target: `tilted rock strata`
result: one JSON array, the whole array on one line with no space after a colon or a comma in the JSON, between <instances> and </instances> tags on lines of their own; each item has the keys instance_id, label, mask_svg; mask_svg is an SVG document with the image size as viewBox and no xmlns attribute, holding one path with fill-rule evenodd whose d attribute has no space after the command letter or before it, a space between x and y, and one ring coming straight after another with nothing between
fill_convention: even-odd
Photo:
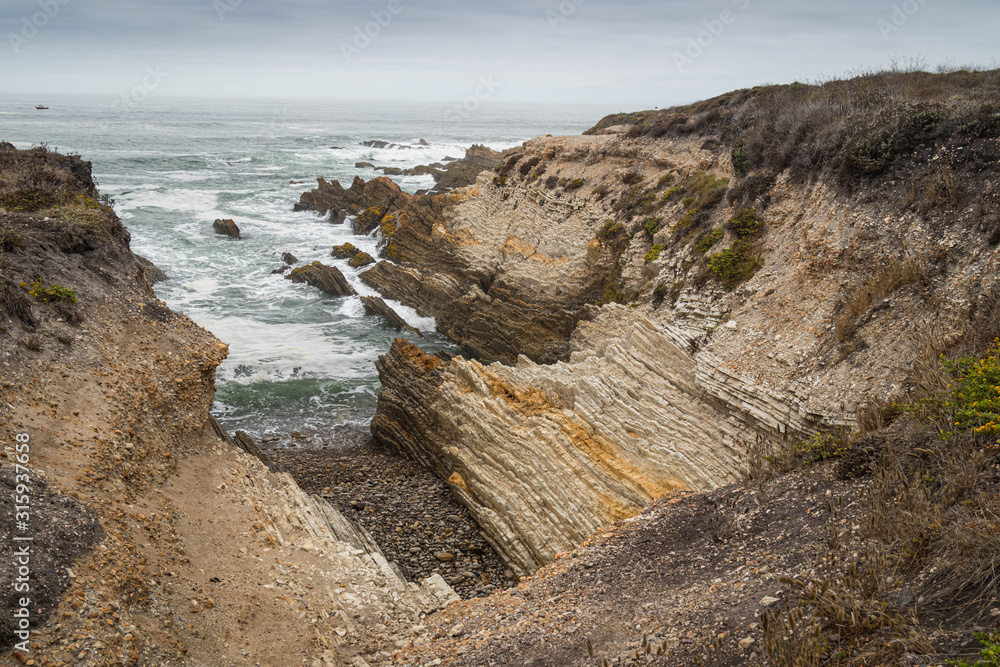
<instances>
[{"instance_id":1,"label":"tilted rock strata","mask_svg":"<svg viewBox=\"0 0 1000 667\"><path fill-rule=\"evenodd\" d=\"M296 268L284 277L295 283L305 283L333 296L350 296L358 294L350 285L346 278L338 268L325 265L317 261L312 264Z\"/></svg>"},{"instance_id":2,"label":"tilted rock strata","mask_svg":"<svg viewBox=\"0 0 1000 667\"><path fill-rule=\"evenodd\" d=\"M376 316L380 316L385 318L398 329L408 331L418 336L422 336L421 332L415 327L409 324L394 310L386 304L384 300L378 297L374 297L362 296L361 299L367 312Z\"/></svg>"},{"instance_id":3,"label":"tilted rock strata","mask_svg":"<svg viewBox=\"0 0 1000 667\"><path fill-rule=\"evenodd\" d=\"M758 208L764 230L750 248L763 264L753 276L727 290L706 266L710 255L733 245L732 218L742 189L692 216L697 197L671 196L670 189L690 178L721 180L732 175L729 155L710 142L688 138L636 142L613 135L541 138L526 143L523 155L495 174L481 174L475 187L448 197L416 197L397 216L398 226L383 238L384 261L363 275L364 282L437 320L439 329L480 357L480 361L429 358L399 342L378 364L384 388L372 429L377 438L407 452L444 475L496 545L522 571L531 571L577 543L591 528L638 510L670 489L709 489L739 476L746 445L758 438L800 440L820 432L854 427L861 404L898 393L906 384L913 359L931 335L943 339L960 332L979 301L997 290L998 253L974 223L942 225L910 212L900 213L894 200L864 191L853 200L822 180L805 188L780 175ZM921 265L922 277L902 285L858 319L854 340L837 337L845 296L906 256ZM708 252L696 249L700 236L684 232L691 224L722 231L720 243ZM605 284L604 299L630 301L629 306L592 307ZM649 254L654 238L663 245L658 256ZM584 452L607 452L606 458L584 457ZM498 359L515 367L481 363ZM644 205L658 215L651 224Z\"/></svg>"},{"instance_id":4,"label":"tilted rock strata","mask_svg":"<svg viewBox=\"0 0 1000 667\"><path fill-rule=\"evenodd\" d=\"M411 197L400 189L396 184L386 177L378 177L367 182L356 176L350 188L346 189L336 181L331 183L322 178L318 178L318 188L302 194L300 200L293 208L297 211L312 210L323 216L329 215L330 221L343 222L350 215L359 217L354 223L354 233L364 235L369 233L377 227L383 216L403 206ZM367 210L370 215L363 215Z\"/></svg>"}]
</instances>

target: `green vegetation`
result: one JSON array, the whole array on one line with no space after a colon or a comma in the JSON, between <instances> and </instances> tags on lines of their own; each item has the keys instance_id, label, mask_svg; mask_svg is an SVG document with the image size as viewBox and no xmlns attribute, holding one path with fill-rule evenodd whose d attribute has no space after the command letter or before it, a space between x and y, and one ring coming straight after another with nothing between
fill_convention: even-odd
<instances>
[{"instance_id":1,"label":"green vegetation","mask_svg":"<svg viewBox=\"0 0 1000 667\"><path fill-rule=\"evenodd\" d=\"M570 190L575 190L581 188L585 182L583 178L577 178L570 181L569 182L566 187Z\"/></svg>"},{"instance_id":2,"label":"green vegetation","mask_svg":"<svg viewBox=\"0 0 1000 667\"><path fill-rule=\"evenodd\" d=\"M611 303L625 304L634 296L625 292L617 280L611 280L607 285L602 296L598 301L596 305L601 306Z\"/></svg>"},{"instance_id":3,"label":"green vegetation","mask_svg":"<svg viewBox=\"0 0 1000 667\"><path fill-rule=\"evenodd\" d=\"M671 172L663 175L659 179L656 185L657 189L661 189L673 183L676 179L676 174Z\"/></svg>"},{"instance_id":4,"label":"green vegetation","mask_svg":"<svg viewBox=\"0 0 1000 667\"><path fill-rule=\"evenodd\" d=\"M708 263L709 270L721 279L726 289L731 290L739 283L748 279L763 265L762 259L752 254L753 238L760 234L765 225L754 209L743 209L735 214L727 224L738 238L731 247L711 256Z\"/></svg>"},{"instance_id":5,"label":"green vegetation","mask_svg":"<svg viewBox=\"0 0 1000 667\"><path fill-rule=\"evenodd\" d=\"M735 242L732 247L712 255L709 259L708 264L710 271L720 278L727 290L731 290L738 284L750 278L764 264L760 258L751 255L752 245L743 238Z\"/></svg>"},{"instance_id":6,"label":"green vegetation","mask_svg":"<svg viewBox=\"0 0 1000 667\"><path fill-rule=\"evenodd\" d=\"M916 402L897 406L904 411L919 415L928 415L930 420L937 424L943 439L953 438L957 433L971 431L975 434L993 439L1000 444L1000 359L1000 338L995 345L981 357L967 355L954 360L941 356L940 361L942 368L951 380L941 392Z\"/></svg>"},{"instance_id":7,"label":"green vegetation","mask_svg":"<svg viewBox=\"0 0 1000 667\"><path fill-rule=\"evenodd\" d=\"M30 284L23 282L20 286L38 301L47 302L65 301L71 303L77 303L78 301L73 290L57 284L53 284L47 287L40 279Z\"/></svg>"},{"instance_id":8,"label":"green vegetation","mask_svg":"<svg viewBox=\"0 0 1000 667\"><path fill-rule=\"evenodd\" d=\"M646 263L657 261L662 253L666 246L662 244L656 244L649 250L645 256Z\"/></svg>"},{"instance_id":9,"label":"green vegetation","mask_svg":"<svg viewBox=\"0 0 1000 667\"><path fill-rule=\"evenodd\" d=\"M763 221L754 208L745 208L740 210L729 220L728 225L738 238L750 238L760 233L763 228Z\"/></svg>"},{"instance_id":10,"label":"green vegetation","mask_svg":"<svg viewBox=\"0 0 1000 667\"><path fill-rule=\"evenodd\" d=\"M661 229L662 219L653 217L655 218L650 218L644 221L643 225L646 232L651 238Z\"/></svg>"},{"instance_id":11,"label":"green vegetation","mask_svg":"<svg viewBox=\"0 0 1000 667\"><path fill-rule=\"evenodd\" d=\"M732 152L731 159L735 175L739 178L743 178L747 176L749 172L748 167L748 159L746 153L748 141L744 139L735 144Z\"/></svg>"},{"instance_id":12,"label":"green vegetation","mask_svg":"<svg viewBox=\"0 0 1000 667\"><path fill-rule=\"evenodd\" d=\"M632 125L627 134L632 137L697 136L713 137L730 146L734 174L741 179L760 169L780 173L787 170L792 180L800 183L822 171L832 171L844 183L881 174L923 145L931 150L944 145L968 145L976 139L1000 137L1000 115L995 101L1000 97L1000 70L961 70L930 73L918 62L886 70L869 70L847 80L832 80L816 85L800 84L762 86L733 92L694 104L659 110L609 116L588 132L595 133L613 125ZM995 144L984 148L995 160L1000 152Z\"/></svg>"},{"instance_id":13,"label":"green vegetation","mask_svg":"<svg viewBox=\"0 0 1000 667\"><path fill-rule=\"evenodd\" d=\"M602 200L606 195L609 190L609 188L605 183L596 187L592 191L592 195L594 195L598 200Z\"/></svg>"},{"instance_id":14,"label":"green vegetation","mask_svg":"<svg viewBox=\"0 0 1000 667\"><path fill-rule=\"evenodd\" d=\"M35 188L18 190L7 194L0 195L0 207L10 211L27 212L34 212L53 207L58 203L55 197L48 191Z\"/></svg>"},{"instance_id":15,"label":"green vegetation","mask_svg":"<svg viewBox=\"0 0 1000 667\"><path fill-rule=\"evenodd\" d=\"M962 659L956 660L947 660L948 664L955 665L958 667L1000 667L1000 633L989 634L977 632L975 636L983 648L980 653L981 659L974 662Z\"/></svg>"},{"instance_id":16,"label":"green vegetation","mask_svg":"<svg viewBox=\"0 0 1000 667\"><path fill-rule=\"evenodd\" d=\"M724 233L721 228L714 229L699 242L696 247L699 252L704 253L708 252L718 241L722 239Z\"/></svg>"},{"instance_id":17,"label":"green vegetation","mask_svg":"<svg viewBox=\"0 0 1000 667\"><path fill-rule=\"evenodd\" d=\"M604 223L601 234L602 239L611 239L621 234L624 230L623 225L613 220L609 220Z\"/></svg>"}]
</instances>

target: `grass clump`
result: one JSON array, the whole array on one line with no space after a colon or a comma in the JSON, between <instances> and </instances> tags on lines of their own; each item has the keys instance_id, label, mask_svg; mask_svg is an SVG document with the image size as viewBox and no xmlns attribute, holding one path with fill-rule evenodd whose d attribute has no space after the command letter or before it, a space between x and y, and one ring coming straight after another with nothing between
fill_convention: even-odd
<instances>
[{"instance_id":1,"label":"grass clump","mask_svg":"<svg viewBox=\"0 0 1000 667\"><path fill-rule=\"evenodd\" d=\"M568 182L565 187L569 190L575 190L581 188L585 183L584 179L580 178L576 178Z\"/></svg>"},{"instance_id":2,"label":"grass clump","mask_svg":"<svg viewBox=\"0 0 1000 667\"><path fill-rule=\"evenodd\" d=\"M50 286L45 286L41 280L37 280L29 285L25 282L21 283L21 287L37 300L43 302L53 302L62 301L70 303L78 303L74 290L65 287L58 284L53 284Z\"/></svg>"},{"instance_id":3,"label":"grass clump","mask_svg":"<svg viewBox=\"0 0 1000 667\"><path fill-rule=\"evenodd\" d=\"M914 259L900 260L893 259L887 262L884 268L873 276L856 284L850 291L845 300L844 309L836 325L836 336L842 342L852 339L856 331L858 318L865 314L876 303L902 287L922 281L922 274L918 263Z\"/></svg>"},{"instance_id":4,"label":"grass clump","mask_svg":"<svg viewBox=\"0 0 1000 667\"><path fill-rule=\"evenodd\" d=\"M598 201L602 200L607 194L610 188L605 184L597 186L592 190L592 194Z\"/></svg>"}]
</instances>

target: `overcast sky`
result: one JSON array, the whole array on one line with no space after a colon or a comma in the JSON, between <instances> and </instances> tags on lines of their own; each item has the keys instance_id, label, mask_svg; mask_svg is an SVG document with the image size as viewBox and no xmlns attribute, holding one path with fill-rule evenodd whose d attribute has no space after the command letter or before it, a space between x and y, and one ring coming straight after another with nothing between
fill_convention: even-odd
<instances>
[{"instance_id":1,"label":"overcast sky","mask_svg":"<svg viewBox=\"0 0 1000 667\"><path fill-rule=\"evenodd\" d=\"M558 102L611 105L625 109L663 107L762 83L808 81L919 56L932 63L995 65L1000 57L1000 0L715 0L707 1L641 0L622 4L601 0L548 0L481 3L445 0L0 0L0 93L89 93L118 96L144 84L154 96L201 96L302 99L459 101L478 92L506 102Z\"/></svg>"}]
</instances>

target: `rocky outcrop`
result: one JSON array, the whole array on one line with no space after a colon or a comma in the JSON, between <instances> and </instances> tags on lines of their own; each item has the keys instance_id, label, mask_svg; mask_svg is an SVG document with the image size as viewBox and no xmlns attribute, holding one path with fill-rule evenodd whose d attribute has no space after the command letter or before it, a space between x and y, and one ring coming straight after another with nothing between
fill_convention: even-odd
<instances>
[{"instance_id":1,"label":"rocky outcrop","mask_svg":"<svg viewBox=\"0 0 1000 667\"><path fill-rule=\"evenodd\" d=\"M346 243L341 245L333 247L332 256L341 259L346 259L353 268L359 268L373 264L377 261L368 253L360 250L350 243Z\"/></svg>"},{"instance_id":2,"label":"rocky outcrop","mask_svg":"<svg viewBox=\"0 0 1000 667\"><path fill-rule=\"evenodd\" d=\"M357 176L349 189L344 189L337 180L331 183L322 178L317 179L318 187L301 195L300 200L293 209L297 211L314 211L323 216L328 215L331 221L341 223L349 216L358 216L354 223L354 233L363 235L368 234L376 228L384 216L406 204L410 196L402 191L394 182L383 176L366 182Z\"/></svg>"},{"instance_id":3,"label":"rocky outcrop","mask_svg":"<svg viewBox=\"0 0 1000 667\"><path fill-rule=\"evenodd\" d=\"M288 265L292 265L297 264L299 260L290 252L286 252L282 254L281 258L284 263Z\"/></svg>"},{"instance_id":4,"label":"rocky outcrop","mask_svg":"<svg viewBox=\"0 0 1000 667\"><path fill-rule=\"evenodd\" d=\"M150 261L138 255L135 255L136 259L142 267L146 278L151 286L168 279L167 275Z\"/></svg>"},{"instance_id":5,"label":"rocky outcrop","mask_svg":"<svg viewBox=\"0 0 1000 667\"><path fill-rule=\"evenodd\" d=\"M213 228L216 234L225 236L236 239L240 239L241 235L240 230L236 223L231 219L217 219L213 224Z\"/></svg>"},{"instance_id":6,"label":"rocky outcrop","mask_svg":"<svg viewBox=\"0 0 1000 667\"><path fill-rule=\"evenodd\" d=\"M290 272L285 278L295 283L306 283L332 296L350 296L358 294L350 285L341 271L335 267L330 267L317 261L309 265L302 266Z\"/></svg>"},{"instance_id":7,"label":"rocky outcrop","mask_svg":"<svg viewBox=\"0 0 1000 667\"><path fill-rule=\"evenodd\" d=\"M435 190L439 192L446 192L450 190L468 186L474 184L479 174L484 171L493 169L503 157L502 154L483 145L476 144L467 149L465 157L450 163L445 167L443 172L438 178Z\"/></svg>"},{"instance_id":8,"label":"rocky outcrop","mask_svg":"<svg viewBox=\"0 0 1000 667\"><path fill-rule=\"evenodd\" d=\"M87 225L46 212L1 210L0 343L4 382L0 383L0 439L5 443L0 474L5 516L10 516L13 445L28 436L27 466L31 477L31 635L29 648L10 658L20 663L84 660L94 664L142 664L239 665L300 663L348 665L359 650L382 651L430 612L456 598L440 576L419 584L405 581L335 510L304 493L288 475L271 471L213 428L208 412L214 401L215 370L227 353L226 345L158 301L129 245L129 234L110 207L93 207ZM76 169L62 173L61 160L8 153L0 145L0 184L22 178L61 202L93 194L93 183L78 185ZM65 287L59 299L37 298L19 285L36 282ZM7 590L1 600L5 647L15 607ZM9 565L13 522L4 520L2 554Z\"/></svg>"},{"instance_id":9,"label":"rocky outcrop","mask_svg":"<svg viewBox=\"0 0 1000 667\"><path fill-rule=\"evenodd\" d=\"M637 139L614 132L587 136L534 139L463 193L415 198L397 214L395 227L384 231L381 262L362 276L366 284L438 321L438 329L480 358L433 358L399 340L378 364L383 389L372 431L378 439L408 453L443 475L511 564L526 573L576 545L594 528L638 512L655 498L679 489L706 490L738 478L747 442L793 439L854 426L860 406L901 392L929 330L946 340L968 330L969 315L1000 290L995 271L999 257L979 218L991 212L966 202L940 211L940 221L899 204L906 199L896 176L856 185L849 193L822 179L804 185L789 174L735 176L729 148L687 135ZM844 309L884 282L890 298L879 296L849 316ZM939 167L913 158L906 170L936 180ZM974 172L956 151L954 170L964 169L990 192L996 181Z\"/></svg>"},{"instance_id":10,"label":"rocky outcrop","mask_svg":"<svg viewBox=\"0 0 1000 667\"><path fill-rule=\"evenodd\" d=\"M410 325L394 310L384 302L384 300L378 297L374 297L362 296L361 299L367 312L375 316L380 316L386 318L392 325L401 330L408 331L418 336L423 336L417 328Z\"/></svg>"}]
</instances>

